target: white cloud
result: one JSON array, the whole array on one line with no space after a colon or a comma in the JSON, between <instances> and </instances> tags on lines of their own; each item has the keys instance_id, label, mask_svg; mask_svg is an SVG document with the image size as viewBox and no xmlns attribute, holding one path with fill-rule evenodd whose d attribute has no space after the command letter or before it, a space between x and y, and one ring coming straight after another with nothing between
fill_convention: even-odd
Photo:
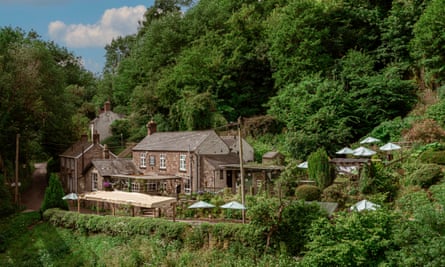
<instances>
[{"instance_id":1,"label":"white cloud","mask_svg":"<svg viewBox=\"0 0 445 267\"><path fill-rule=\"evenodd\" d=\"M67 25L61 21L54 21L49 24L48 28L49 36L56 41L63 43L68 47L72 48L95 47L102 47L111 42L112 39L120 36L124 36L136 33L138 26L138 21L142 20L144 14L147 8L142 5L132 7L125 7L109 9L105 11L100 20L100 21L94 24L73 24Z\"/></svg>"}]
</instances>

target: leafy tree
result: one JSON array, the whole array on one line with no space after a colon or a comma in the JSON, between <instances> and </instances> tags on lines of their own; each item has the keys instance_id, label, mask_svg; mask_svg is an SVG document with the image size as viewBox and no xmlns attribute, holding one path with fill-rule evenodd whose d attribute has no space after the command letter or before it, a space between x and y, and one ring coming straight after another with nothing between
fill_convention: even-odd
<instances>
[{"instance_id":1,"label":"leafy tree","mask_svg":"<svg viewBox=\"0 0 445 267\"><path fill-rule=\"evenodd\" d=\"M414 37L411 42L412 48L412 54L418 61L421 68L425 66L427 77L423 77L425 84L430 84L430 88L434 88L438 85L442 85L444 80L443 67L445 64L445 56L443 52L445 45L445 35L442 29L444 28L444 22L442 18L445 11L444 0L430 0L426 8L414 26Z\"/></svg>"},{"instance_id":2,"label":"leafy tree","mask_svg":"<svg viewBox=\"0 0 445 267\"><path fill-rule=\"evenodd\" d=\"M325 215L317 204L306 204L302 201L290 201L281 202L278 198L258 197L255 202L250 205L246 215L250 218L252 224L257 227L259 231L264 231L266 238L266 250L270 249L279 250L284 253L292 255L298 255L306 242L308 232L311 222Z\"/></svg>"},{"instance_id":3,"label":"leafy tree","mask_svg":"<svg viewBox=\"0 0 445 267\"><path fill-rule=\"evenodd\" d=\"M309 241L306 247L307 250L301 262L302 266L376 266L387 262L386 253L394 247L393 237L392 234L396 227L398 219L396 215L386 210L377 210L370 212L362 212L340 213L331 221L325 218L318 219L312 225L309 235Z\"/></svg>"},{"instance_id":4,"label":"leafy tree","mask_svg":"<svg viewBox=\"0 0 445 267\"><path fill-rule=\"evenodd\" d=\"M45 194L41 209L41 211L44 211L51 208L58 208L66 210L68 210L68 204L66 200L62 199L65 196L62 185L57 174L53 173L50 177L48 186L45 191Z\"/></svg>"}]
</instances>

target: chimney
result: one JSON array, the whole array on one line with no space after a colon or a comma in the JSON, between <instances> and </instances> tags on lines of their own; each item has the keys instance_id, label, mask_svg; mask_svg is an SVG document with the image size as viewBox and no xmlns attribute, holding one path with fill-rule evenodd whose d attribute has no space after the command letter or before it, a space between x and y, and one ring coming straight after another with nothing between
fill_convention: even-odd
<instances>
[{"instance_id":1,"label":"chimney","mask_svg":"<svg viewBox=\"0 0 445 267\"><path fill-rule=\"evenodd\" d=\"M157 124L152 120L149 122L148 122L146 126L147 126L147 134L148 136L151 135L156 132L157 128Z\"/></svg>"},{"instance_id":2,"label":"chimney","mask_svg":"<svg viewBox=\"0 0 445 267\"><path fill-rule=\"evenodd\" d=\"M104 112L108 112L111 111L111 105L110 101L106 101L104 105Z\"/></svg>"},{"instance_id":3,"label":"chimney","mask_svg":"<svg viewBox=\"0 0 445 267\"><path fill-rule=\"evenodd\" d=\"M86 134L82 134L81 137L80 141L83 142L88 142L88 135Z\"/></svg>"},{"instance_id":4,"label":"chimney","mask_svg":"<svg viewBox=\"0 0 445 267\"><path fill-rule=\"evenodd\" d=\"M93 143L95 144L99 144L100 142L100 136L97 132L96 130L95 133L93 135Z\"/></svg>"},{"instance_id":5,"label":"chimney","mask_svg":"<svg viewBox=\"0 0 445 267\"><path fill-rule=\"evenodd\" d=\"M108 146L107 144L104 145L103 154L103 159L109 159L110 157Z\"/></svg>"}]
</instances>

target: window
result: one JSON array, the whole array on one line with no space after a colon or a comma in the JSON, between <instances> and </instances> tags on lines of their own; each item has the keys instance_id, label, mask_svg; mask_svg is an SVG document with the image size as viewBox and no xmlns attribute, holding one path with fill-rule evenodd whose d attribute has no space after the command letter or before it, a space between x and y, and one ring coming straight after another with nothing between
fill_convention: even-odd
<instances>
[{"instance_id":1,"label":"window","mask_svg":"<svg viewBox=\"0 0 445 267\"><path fill-rule=\"evenodd\" d=\"M146 166L146 154L148 153L141 153L140 158L140 166L141 168L145 168Z\"/></svg>"},{"instance_id":2,"label":"window","mask_svg":"<svg viewBox=\"0 0 445 267\"><path fill-rule=\"evenodd\" d=\"M92 186L92 191L96 191L98 188L98 174L94 172L92 172L91 177L92 184L91 188Z\"/></svg>"},{"instance_id":3,"label":"window","mask_svg":"<svg viewBox=\"0 0 445 267\"><path fill-rule=\"evenodd\" d=\"M149 162L150 166L155 166L156 164L156 159L154 155L150 155L149 158Z\"/></svg>"},{"instance_id":4,"label":"window","mask_svg":"<svg viewBox=\"0 0 445 267\"><path fill-rule=\"evenodd\" d=\"M156 183L150 182L152 183L147 183L147 191L149 192L153 192L157 191L157 183Z\"/></svg>"},{"instance_id":5,"label":"window","mask_svg":"<svg viewBox=\"0 0 445 267\"><path fill-rule=\"evenodd\" d=\"M189 179L185 179L184 182L184 189L185 193L190 193L191 191L191 180Z\"/></svg>"},{"instance_id":6,"label":"window","mask_svg":"<svg viewBox=\"0 0 445 267\"><path fill-rule=\"evenodd\" d=\"M160 168L162 169L166 169L166 158L165 154L160 154Z\"/></svg>"},{"instance_id":7,"label":"window","mask_svg":"<svg viewBox=\"0 0 445 267\"><path fill-rule=\"evenodd\" d=\"M185 154L181 154L180 156L179 169L181 171L186 171L186 156Z\"/></svg>"},{"instance_id":8,"label":"window","mask_svg":"<svg viewBox=\"0 0 445 267\"><path fill-rule=\"evenodd\" d=\"M139 187L140 189L139 183L135 182L132 182L131 185L131 192L139 192Z\"/></svg>"}]
</instances>

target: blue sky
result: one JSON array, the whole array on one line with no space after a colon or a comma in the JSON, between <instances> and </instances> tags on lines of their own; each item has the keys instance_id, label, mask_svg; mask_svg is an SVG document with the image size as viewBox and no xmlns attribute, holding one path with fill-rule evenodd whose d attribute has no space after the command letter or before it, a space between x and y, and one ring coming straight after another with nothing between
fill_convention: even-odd
<instances>
[{"instance_id":1,"label":"blue sky","mask_svg":"<svg viewBox=\"0 0 445 267\"><path fill-rule=\"evenodd\" d=\"M27 32L33 29L45 40L51 40L73 52L77 56L82 57L85 68L95 73L101 73L105 60L105 53L104 46L117 36L123 36L136 33L138 26L137 22L141 19L145 9L153 5L154 0L39 0L0 0L0 27L19 27Z\"/></svg>"}]
</instances>

